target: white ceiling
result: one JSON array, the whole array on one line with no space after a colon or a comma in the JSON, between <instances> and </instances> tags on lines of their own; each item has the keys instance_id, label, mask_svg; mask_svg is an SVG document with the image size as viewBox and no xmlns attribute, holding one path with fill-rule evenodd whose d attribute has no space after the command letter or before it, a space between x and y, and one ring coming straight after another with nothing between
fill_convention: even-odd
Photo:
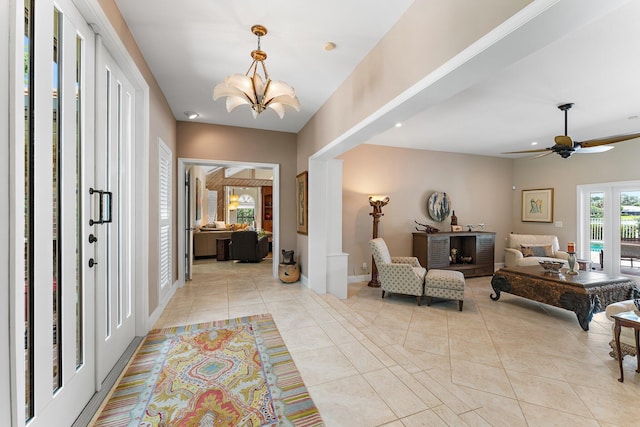
<instances>
[{"instance_id":1,"label":"white ceiling","mask_svg":"<svg viewBox=\"0 0 640 427\"><path fill-rule=\"evenodd\" d=\"M185 120L184 111L194 111L200 113L199 122L291 132L298 132L406 10L413 0L378 1L362 0L325 0L321 1L299 0L193 0L185 1L163 0L115 0L145 58L166 97L177 120ZM246 72L252 60L250 54L257 46L257 38L249 29L256 24L267 26L268 34L261 39L261 47L268 55L265 65L272 79L284 81L294 87L301 104L301 112L288 109L283 120L269 109L255 119L247 107L240 107L229 114L226 110L224 99L212 100L213 87L232 74ZM332 52L323 49L326 42L333 42L338 46Z\"/></svg>"},{"instance_id":2,"label":"white ceiling","mask_svg":"<svg viewBox=\"0 0 640 427\"><path fill-rule=\"evenodd\" d=\"M116 1L165 95L177 120L185 120L183 111L198 111L200 122L294 132L299 131L353 69L400 17L412 1L374 2L365 0L337 1L241 1L193 0L186 2L170 2L166 0ZM395 117L404 123L400 129L381 124L367 132L366 142L381 145L500 156L501 152L553 146L553 137L564 133L564 116L555 106L569 102L576 103L569 113L569 134L574 140L581 141L617 134L640 132L640 19L640 1L562 1L558 7L548 9L531 27L538 26L524 45L519 37L527 31L525 25L504 38L502 45L520 43L521 55L515 55L505 47L489 48L461 70L480 77L468 80L467 89L450 90L425 102L418 98L396 109ZM282 121L270 110L254 119L248 109L241 107L227 114L222 99L214 102L211 97L212 88L229 74L245 72L250 63L250 51L256 48L256 38L249 31L252 24L264 24L270 33L262 39L262 47L269 55L266 64L272 78L294 85L302 106L300 113L289 109ZM327 41L334 41L338 47L329 53L321 49Z\"/></svg>"}]
</instances>

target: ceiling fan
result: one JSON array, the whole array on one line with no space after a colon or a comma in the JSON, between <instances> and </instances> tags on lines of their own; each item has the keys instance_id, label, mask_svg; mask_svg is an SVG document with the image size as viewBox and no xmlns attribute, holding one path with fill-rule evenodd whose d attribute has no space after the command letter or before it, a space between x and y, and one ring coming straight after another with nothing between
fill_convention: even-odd
<instances>
[{"instance_id":1,"label":"ceiling fan","mask_svg":"<svg viewBox=\"0 0 640 427\"><path fill-rule=\"evenodd\" d=\"M545 153L533 158L542 157L553 153L557 153L563 158L568 158L573 154L581 150L584 154L589 152L593 153L603 151L601 148L599 151L598 147L640 137L640 133L612 136L580 142L574 141L568 136L567 125L568 111L575 104L571 103L567 103L558 106L559 109L564 112L565 118L565 135L555 136L555 146L539 149L518 151L506 152L501 154L534 153Z\"/></svg>"}]
</instances>

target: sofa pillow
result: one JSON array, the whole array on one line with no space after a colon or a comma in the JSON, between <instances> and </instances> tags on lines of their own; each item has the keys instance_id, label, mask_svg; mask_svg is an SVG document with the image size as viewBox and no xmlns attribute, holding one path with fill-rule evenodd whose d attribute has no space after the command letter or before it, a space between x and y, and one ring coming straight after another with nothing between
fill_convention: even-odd
<instances>
[{"instance_id":1,"label":"sofa pillow","mask_svg":"<svg viewBox=\"0 0 640 427\"><path fill-rule=\"evenodd\" d=\"M521 244L521 251L524 257L536 256L537 257L552 257L554 256L552 248L552 245L529 245Z\"/></svg>"},{"instance_id":2,"label":"sofa pillow","mask_svg":"<svg viewBox=\"0 0 640 427\"><path fill-rule=\"evenodd\" d=\"M226 227L226 225L224 221L214 221L215 227L215 228L220 229L225 229Z\"/></svg>"}]
</instances>

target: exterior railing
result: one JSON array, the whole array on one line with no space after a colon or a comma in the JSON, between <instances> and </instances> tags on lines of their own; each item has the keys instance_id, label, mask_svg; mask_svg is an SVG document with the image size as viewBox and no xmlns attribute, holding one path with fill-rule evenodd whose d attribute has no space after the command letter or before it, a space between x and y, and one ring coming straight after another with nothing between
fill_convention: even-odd
<instances>
[{"instance_id":1,"label":"exterior railing","mask_svg":"<svg viewBox=\"0 0 640 427\"><path fill-rule=\"evenodd\" d=\"M620 235L621 239L636 239L640 238L639 225L639 220L633 219L626 219L621 221L620 230ZM590 235L591 241L603 241L603 218L592 218L590 224Z\"/></svg>"}]
</instances>

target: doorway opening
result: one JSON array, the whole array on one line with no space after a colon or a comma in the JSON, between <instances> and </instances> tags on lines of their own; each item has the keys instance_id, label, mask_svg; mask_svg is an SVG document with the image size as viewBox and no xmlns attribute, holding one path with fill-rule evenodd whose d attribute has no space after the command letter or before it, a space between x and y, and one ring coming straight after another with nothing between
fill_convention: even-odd
<instances>
[{"instance_id":1,"label":"doorway opening","mask_svg":"<svg viewBox=\"0 0 640 427\"><path fill-rule=\"evenodd\" d=\"M231 229L243 227L252 228L260 232L267 232L270 236L270 249L273 254L277 254L279 249L279 204L280 170L277 164L193 159L179 158L178 163L178 177L183 181L178 183L178 228L186 231L179 233L178 253L184 254L185 263L180 262L178 268L180 286L190 279L194 258L194 234L198 228L205 226L214 228L221 227ZM277 278L279 257L272 256L272 276ZM248 222L250 212L253 205L253 220ZM217 204L216 209L207 204L214 200ZM200 194L196 186L196 180L201 182ZM264 207L268 197L268 211Z\"/></svg>"}]
</instances>

